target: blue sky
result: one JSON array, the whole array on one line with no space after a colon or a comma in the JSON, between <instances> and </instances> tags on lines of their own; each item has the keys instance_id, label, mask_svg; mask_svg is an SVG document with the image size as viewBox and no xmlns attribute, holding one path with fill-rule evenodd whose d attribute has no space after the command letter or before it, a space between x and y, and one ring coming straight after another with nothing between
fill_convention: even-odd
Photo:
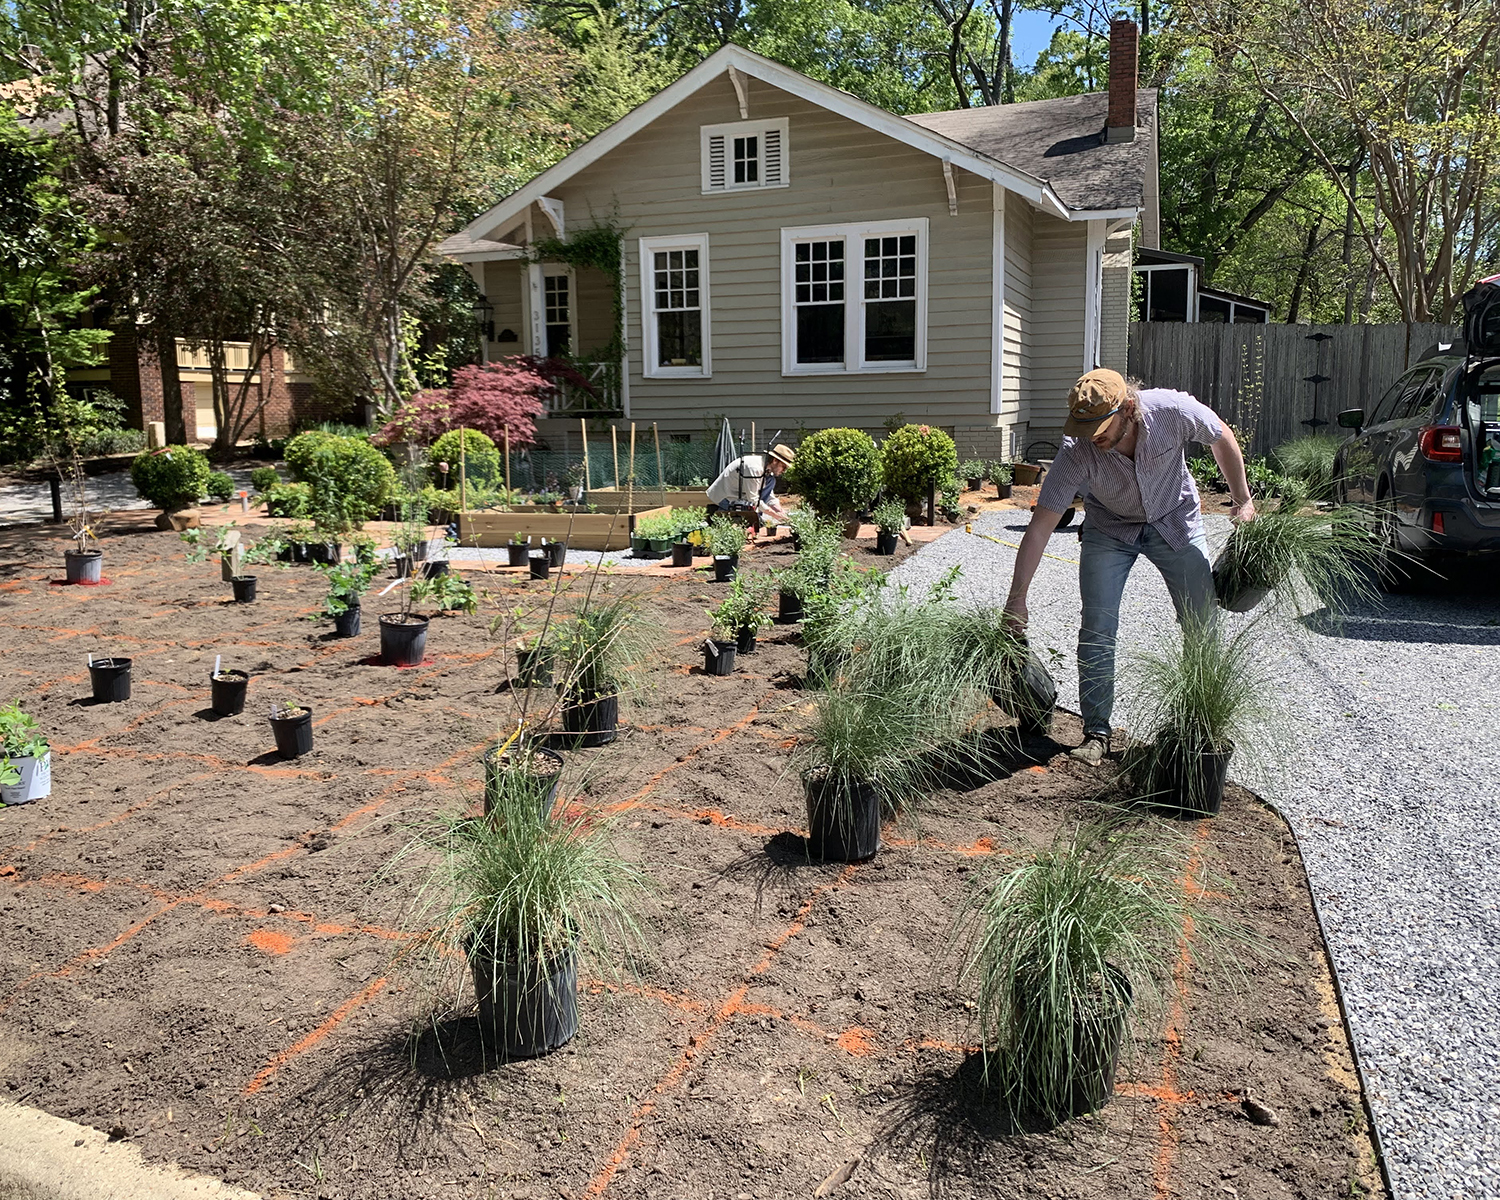
<instances>
[{"instance_id":1,"label":"blue sky","mask_svg":"<svg viewBox=\"0 0 1500 1200\"><path fill-rule=\"evenodd\" d=\"M1050 43L1054 27L1066 24L1061 16L1054 18L1051 13L1020 9L1014 14L1012 59L1017 68L1031 69L1037 57Z\"/></svg>"}]
</instances>

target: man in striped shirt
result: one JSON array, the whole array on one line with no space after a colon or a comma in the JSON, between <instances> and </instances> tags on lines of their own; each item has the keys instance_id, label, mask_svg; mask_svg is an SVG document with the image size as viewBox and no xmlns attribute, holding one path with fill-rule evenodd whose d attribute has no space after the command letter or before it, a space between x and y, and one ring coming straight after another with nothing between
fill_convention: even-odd
<instances>
[{"instance_id":1,"label":"man in striped shirt","mask_svg":"<svg viewBox=\"0 0 1500 1200\"><path fill-rule=\"evenodd\" d=\"M1142 554L1157 567L1165 580L1179 620L1213 621L1216 598L1196 487L1186 464L1185 448L1190 441L1208 444L1230 488L1233 520L1248 521L1256 516L1237 440L1210 409L1185 393L1168 389L1137 390L1115 371L1100 368L1083 376L1070 392L1062 448L1043 482L1037 505L1017 556L1006 612L1015 629L1026 628L1028 590L1049 538L1076 495L1085 495L1085 517L1080 536L1080 583L1082 614L1078 651L1084 742L1071 756L1096 766L1110 750L1115 678L1115 649L1121 599L1131 567Z\"/></svg>"}]
</instances>

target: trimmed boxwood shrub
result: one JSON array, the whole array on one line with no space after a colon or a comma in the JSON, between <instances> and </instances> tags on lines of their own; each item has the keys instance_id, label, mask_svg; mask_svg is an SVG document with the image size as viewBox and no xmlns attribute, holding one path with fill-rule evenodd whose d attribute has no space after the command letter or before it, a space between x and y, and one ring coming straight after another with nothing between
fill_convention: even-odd
<instances>
[{"instance_id":1,"label":"trimmed boxwood shrub","mask_svg":"<svg viewBox=\"0 0 1500 1200\"><path fill-rule=\"evenodd\" d=\"M232 497L234 490L233 478L227 473L220 471L212 471L209 476L205 492L207 496L226 501Z\"/></svg>"},{"instance_id":2,"label":"trimmed boxwood shrub","mask_svg":"<svg viewBox=\"0 0 1500 1200\"><path fill-rule=\"evenodd\" d=\"M269 516L303 519L309 515L312 501L312 487L304 483L277 483L266 490L264 496Z\"/></svg>"},{"instance_id":3,"label":"trimmed boxwood shrub","mask_svg":"<svg viewBox=\"0 0 1500 1200\"><path fill-rule=\"evenodd\" d=\"M194 506L204 495L212 471L205 454L186 446L178 445L145 452L133 459L131 467L131 479L141 496L160 509L167 511Z\"/></svg>"},{"instance_id":4,"label":"trimmed boxwood shrub","mask_svg":"<svg viewBox=\"0 0 1500 1200\"><path fill-rule=\"evenodd\" d=\"M950 487L957 474L958 461L953 438L941 430L929 425L908 424L897 429L887 437L881 448L882 481L886 491L908 502L925 500L929 487L942 491Z\"/></svg>"},{"instance_id":5,"label":"trimmed boxwood shrub","mask_svg":"<svg viewBox=\"0 0 1500 1200\"><path fill-rule=\"evenodd\" d=\"M258 493L266 493L280 482L279 476L274 467L260 467L252 469L250 473L251 484Z\"/></svg>"},{"instance_id":6,"label":"trimmed boxwood shrub","mask_svg":"<svg viewBox=\"0 0 1500 1200\"><path fill-rule=\"evenodd\" d=\"M444 482L437 463L447 462L449 467L446 484L449 489L457 489L459 481L460 455L460 439L463 432L463 458L465 474L468 483L492 486L502 478L501 454L490 437L476 430L451 430L435 440L428 451L428 471L434 486L443 487Z\"/></svg>"},{"instance_id":7,"label":"trimmed boxwood shrub","mask_svg":"<svg viewBox=\"0 0 1500 1200\"><path fill-rule=\"evenodd\" d=\"M393 468L384 455L364 439L337 435L314 430L300 434L287 443L284 458L296 481L311 485L311 516L326 528L341 529L359 525L374 518L394 494L396 482Z\"/></svg>"},{"instance_id":8,"label":"trimmed boxwood shrub","mask_svg":"<svg viewBox=\"0 0 1500 1200\"><path fill-rule=\"evenodd\" d=\"M879 454L874 440L864 431L847 428L832 428L818 431L803 439L796 451L794 464L787 473L789 489L798 493L819 513L832 515L867 505L873 498L880 486Z\"/></svg>"}]
</instances>

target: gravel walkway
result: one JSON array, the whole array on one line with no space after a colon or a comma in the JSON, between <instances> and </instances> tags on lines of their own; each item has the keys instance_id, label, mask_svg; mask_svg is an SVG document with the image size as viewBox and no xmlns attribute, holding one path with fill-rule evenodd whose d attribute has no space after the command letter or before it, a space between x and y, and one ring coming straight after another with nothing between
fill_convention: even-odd
<instances>
[{"instance_id":1,"label":"gravel walkway","mask_svg":"<svg viewBox=\"0 0 1500 1200\"><path fill-rule=\"evenodd\" d=\"M1234 777L1274 800L1294 823L1342 982L1397 1196L1474 1200L1500 1198L1500 821L1500 582L1473 580L1444 596L1391 597L1350 615L1340 626L1325 620L1280 621L1266 628L1266 652L1285 722L1286 754L1272 769L1235 762ZM1052 658L1063 704L1076 710L1077 567L1044 558L1030 595L1032 641ZM956 531L909 558L894 574L904 583L929 584L956 561L964 567L963 595L1000 605L1008 590L1015 550ZM1132 573L1121 613L1121 665L1131 651L1173 634L1170 600L1157 572L1143 560ZM1018 543L1029 514L993 513L974 521L975 530ZM1076 529L1053 534L1050 552L1073 561L1079 556ZM1216 547L1229 532L1227 518L1209 517L1209 541ZM1128 688L1122 686L1114 722L1129 726Z\"/></svg>"},{"instance_id":2,"label":"gravel walkway","mask_svg":"<svg viewBox=\"0 0 1500 1200\"><path fill-rule=\"evenodd\" d=\"M46 482L0 485L0 526L32 523L51 520L52 511L49 486ZM130 479L129 471L117 471L90 477L88 481L88 498L93 511L137 510L154 508L151 504L140 497ZM249 475L251 468L229 467L227 472L235 482L236 491L250 488ZM69 512L69 489L63 486L63 503L65 520Z\"/></svg>"}]
</instances>

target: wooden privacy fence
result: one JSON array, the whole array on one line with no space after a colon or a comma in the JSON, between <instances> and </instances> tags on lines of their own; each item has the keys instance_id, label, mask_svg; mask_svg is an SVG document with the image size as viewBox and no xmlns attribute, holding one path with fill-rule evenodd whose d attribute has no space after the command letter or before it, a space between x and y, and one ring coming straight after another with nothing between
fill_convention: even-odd
<instances>
[{"instance_id":1,"label":"wooden privacy fence","mask_svg":"<svg viewBox=\"0 0 1500 1200\"><path fill-rule=\"evenodd\" d=\"M1251 438L1250 453L1263 454L1289 439L1312 432L1340 433L1333 418L1342 409L1369 408L1397 376L1436 342L1461 342L1461 328L1443 325L1242 325L1136 322L1130 328L1129 373L1152 387L1174 387L1193 394Z\"/></svg>"}]
</instances>

